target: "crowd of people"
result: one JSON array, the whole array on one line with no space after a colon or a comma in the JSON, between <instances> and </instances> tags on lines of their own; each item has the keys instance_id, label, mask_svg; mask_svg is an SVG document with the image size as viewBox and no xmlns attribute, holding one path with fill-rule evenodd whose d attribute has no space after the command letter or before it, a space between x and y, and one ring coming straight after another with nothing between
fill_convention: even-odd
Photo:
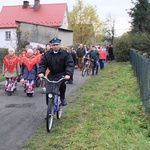
<instances>
[{"instance_id":1,"label":"crowd of people","mask_svg":"<svg viewBox=\"0 0 150 150\"><path fill-rule=\"evenodd\" d=\"M97 74L98 74L98 70L100 69L100 70L104 69L104 63L106 62L110 62L114 60L113 47L113 45L110 45L105 47L98 45L99 46L94 46L94 45L90 48L85 45L81 44L80 44L78 48L76 49L78 50L74 50L70 53L74 53L75 56L73 56L77 58L75 59L74 60L76 68L79 68L80 71L82 71L83 67L85 64L87 59L89 60L90 58L92 65L92 75Z\"/></svg>"},{"instance_id":2,"label":"crowd of people","mask_svg":"<svg viewBox=\"0 0 150 150\"><path fill-rule=\"evenodd\" d=\"M27 45L24 49L23 47L19 55L20 56L15 55L15 51L12 47L8 49L8 54L4 57L3 62L2 74L6 79L5 86L5 90L8 94L10 96L16 91L17 82L21 82L23 86L23 90L28 97L32 97L35 91L35 86L42 88L42 93L46 93L46 84L44 80L39 80L41 77L46 76L49 78L58 77L63 75L65 79L61 84L60 89L60 97L63 105L65 106L67 103L65 99L66 83L73 84L73 80L74 68L82 71L84 65L87 59L91 59L92 69L92 75L98 74L98 71L104 69L104 65L106 61L109 62L114 60L113 49L112 45L105 47L99 46L93 46L90 48L85 45L81 44L79 46L76 50L72 47L73 48L68 49L61 45L61 40L57 38L54 38L45 45L45 48L43 48L38 44L36 48L33 48L31 45Z\"/></svg>"}]
</instances>

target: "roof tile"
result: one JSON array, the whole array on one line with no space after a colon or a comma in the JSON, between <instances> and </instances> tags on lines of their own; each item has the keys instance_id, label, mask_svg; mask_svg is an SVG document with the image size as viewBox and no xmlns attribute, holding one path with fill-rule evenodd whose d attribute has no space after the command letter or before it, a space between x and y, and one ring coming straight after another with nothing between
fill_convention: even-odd
<instances>
[{"instance_id":1,"label":"roof tile","mask_svg":"<svg viewBox=\"0 0 150 150\"><path fill-rule=\"evenodd\" d=\"M14 28L18 25L16 25L16 21L28 22L29 23L38 24L53 27L57 26L62 26L65 13L65 12L67 9L67 4L65 3L61 3L57 4L40 4L40 6L39 10L34 11L34 9L29 8L31 7L23 8L22 5L14 6L3 6L3 7L0 14L0 28Z\"/></svg>"}]
</instances>

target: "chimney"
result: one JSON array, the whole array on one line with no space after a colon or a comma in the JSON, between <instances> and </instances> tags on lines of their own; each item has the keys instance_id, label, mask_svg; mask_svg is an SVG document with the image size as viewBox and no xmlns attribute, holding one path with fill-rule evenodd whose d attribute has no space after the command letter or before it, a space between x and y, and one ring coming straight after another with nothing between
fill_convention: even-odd
<instances>
[{"instance_id":1,"label":"chimney","mask_svg":"<svg viewBox=\"0 0 150 150\"><path fill-rule=\"evenodd\" d=\"M33 5L34 10L38 10L40 6L40 0L34 0L34 7Z\"/></svg>"},{"instance_id":2,"label":"chimney","mask_svg":"<svg viewBox=\"0 0 150 150\"><path fill-rule=\"evenodd\" d=\"M29 1L23 1L23 8L27 8L29 5Z\"/></svg>"}]
</instances>

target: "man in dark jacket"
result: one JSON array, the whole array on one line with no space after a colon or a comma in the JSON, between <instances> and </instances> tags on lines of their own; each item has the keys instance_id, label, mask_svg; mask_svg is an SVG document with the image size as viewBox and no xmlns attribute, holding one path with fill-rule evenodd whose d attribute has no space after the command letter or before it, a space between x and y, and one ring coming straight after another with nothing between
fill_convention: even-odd
<instances>
[{"instance_id":1,"label":"man in dark jacket","mask_svg":"<svg viewBox=\"0 0 150 150\"><path fill-rule=\"evenodd\" d=\"M77 53L78 62L78 66L80 70L81 72L83 68L83 57L85 54L86 53L84 48L83 45L84 44L80 44L79 48L77 50L76 55Z\"/></svg>"},{"instance_id":2,"label":"man in dark jacket","mask_svg":"<svg viewBox=\"0 0 150 150\"><path fill-rule=\"evenodd\" d=\"M43 48L39 45L41 44L38 44L36 49L38 50L41 55L43 51Z\"/></svg>"},{"instance_id":3,"label":"man in dark jacket","mask_svg":"<svg viewBox=\"0 0 150 150\"><path fill-rule=\"evenodd\" d=\"M39 65L38 74L39 77L43 77L47 68L51 71L50 72L48 75L49 80L50 79L57 76L64 76L64 79L67 80L69 80L72 75L74 71L74 63L72 58L70 54L66 51L62 49L61 48L60 44L61 40L57 38L55 38L50 41L52 48L48 51L44 53L43 57L42 57ZM67 103L65 99L65 95L66 87L65 81L64 82L62 82L59 91L60 89L60 98L63 106L67 105Z\"/></svg>"},{"instance_id":4,"label":"man in dark jacket","mask_svg":"<svg viewBox=\"0 0 150 150\"><path fill-rule=\"evenodd\" d=\"M68 50L68 51L71 55L74 62L74 67L75 69L76 61L77 61L76 56L76 52L72 49ZM67 83L69 84L73 84L73 74L68 81Z\"/></svg>"},{"instance_id":5,"label":"man in dark jacket","mask_svg":"<svg viewBox=\"0 0 150 150\"><path fill-rule=\"evenodd\" d=\"M98 74L98 70L99 64L98 59L99 61L99 54L95 46L92 46L92 50L90 52L90 57L92 60L92 75L94 75L94 72L96 68L96 74Z\"/></svg>"}]
</instances>

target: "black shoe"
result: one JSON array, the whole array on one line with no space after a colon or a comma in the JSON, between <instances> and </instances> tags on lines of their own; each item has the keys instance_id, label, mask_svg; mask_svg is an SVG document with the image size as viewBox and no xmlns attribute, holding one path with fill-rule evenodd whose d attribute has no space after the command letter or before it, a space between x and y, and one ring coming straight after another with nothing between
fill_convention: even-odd
<instances>
[{"instance_id":1,"label":"black shoe","mask_svg":"<svg viewBox=\"0 0 150 150\"><path fill-rule=\"evenodd\" d=\"M69 84L69 82L67 81L64 83Z\"/></svg>"},{"instance_id":2,"label":"black shoe","mask_svg":"<svg viewBox=\"0 0 150 150\"><path fill-rule=\"evenodd\" d=\"M10 92L9 91L8 96L11 96L12 94L12 92Z\"/></svg>"},{"instance_id":3,"label":"black shoe","mask_svg":"<svg viewBox=\"0 0 150 150\"><path fill-rule=\"evenodd\" d=\"M66 100L64 99L61 100L62 106L66 106L67 104Z\"/></svg>"},{"instance_id":4,"label":"black shoe","mask_svg":"<svg viewBox=\"0 0 150 150\"><path fill-rule=\"evenodd\" d=\"M71 81L69 81L70 84L74 84L73 83L72 79Z\"/></svg>"},{"instance_id":5,"label":"black shoe","mask_svg":"<svg viewBox=\"0 0 150 150\"><path fill-rule=\"evenodd\" d=\"M33 93L27 93L28 98L29 97L32 97L33 95Z\"/></svg>"}]
</instances>

